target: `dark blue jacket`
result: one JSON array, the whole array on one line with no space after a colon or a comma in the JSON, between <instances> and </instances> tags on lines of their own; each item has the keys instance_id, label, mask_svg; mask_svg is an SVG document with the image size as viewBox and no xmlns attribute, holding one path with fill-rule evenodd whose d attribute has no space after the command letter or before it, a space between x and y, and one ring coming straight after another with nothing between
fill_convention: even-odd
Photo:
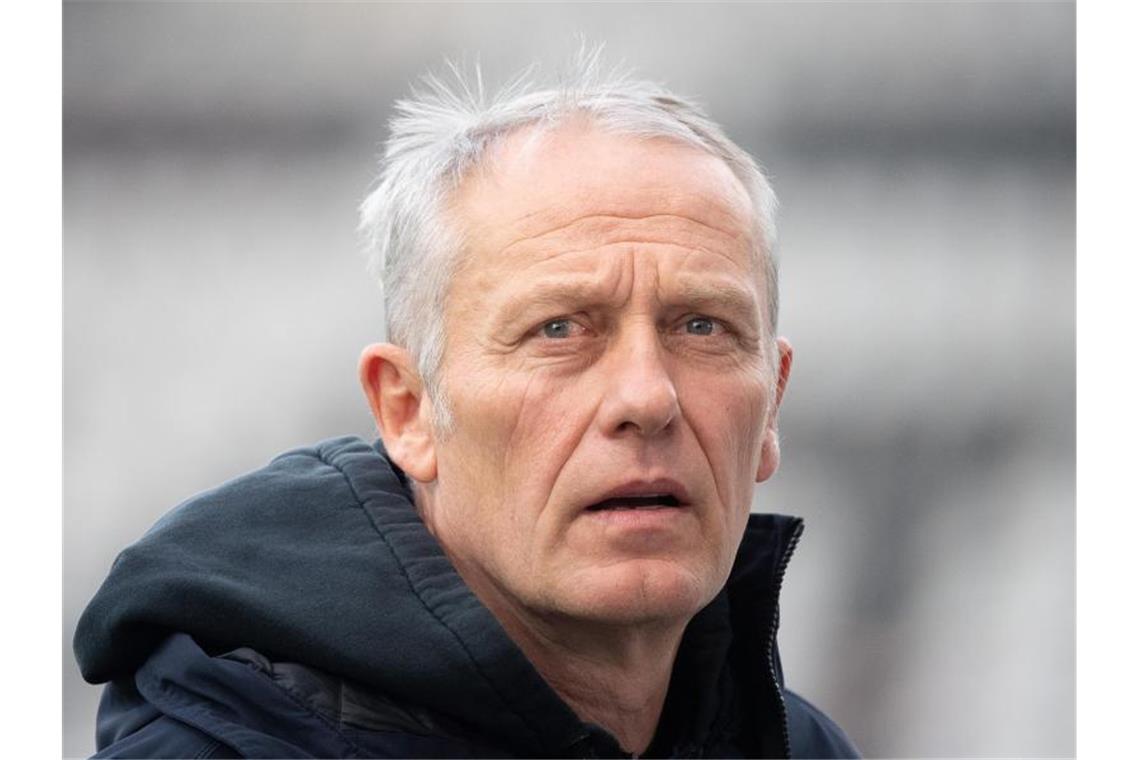
<instances>
[{"instance_id":1,"label":"dark blue jacket","mask_svg":"<svg viewBox=\"0 0 1140 760\"><path fill-rule=\"evenodd\" d=\"M355 438L341 438L284 454L265 468L198 496L172 511L120 556L79 622L73 646L84 677L92 683L109 682L100 705L97 730L98 757L606 757L623 755L613 737L597 726L583 723L544 681L461 579L417 515L404 476L375 447ZM776 645L779 587L803 524L795 517L752 515L728 585L686 628L658 730L646 756L716 756L831 757L856 756L854 746L830 719L784 686Z\"/></svg>"}]
</instances>

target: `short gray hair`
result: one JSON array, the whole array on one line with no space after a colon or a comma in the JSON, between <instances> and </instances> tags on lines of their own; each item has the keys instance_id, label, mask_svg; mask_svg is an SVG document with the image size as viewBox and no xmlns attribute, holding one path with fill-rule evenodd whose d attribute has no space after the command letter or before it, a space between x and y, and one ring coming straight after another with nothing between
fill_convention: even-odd
<instances>
[{"instance_id":1,"label":"short gray hair","mask_svg":"<svg viewBox=\"0 0 1140 760\"><path fill-rule=\"evenodd\" d=\"M552 127L575 115L585 115L592 125L614 133L643 138L664 138L690 145L721 159L744 186L751 199L766 285L768 340L773 358L778 309L778 278L775 218L777 199L764 173L748 153L731 141L697 104L676 95L660 84L636 79L621 71L604 72L599 64L601 48L582 49L555 87L539 89L529 68L489 97L477 63L468 75L449 62L453 83L435 75L424 76L422 88L413 88L411 97L397 101L375 184L360 206L360 231L366 236L371 270L383 287L388 340L409 350L436 410L435 425L446 432L453 422L440 378L444 344L444 304L453 271L464 241L454 222L446 217L447 202L472 169L478 166L501 139L526 127Z\"/></svg>"}]
</instances>

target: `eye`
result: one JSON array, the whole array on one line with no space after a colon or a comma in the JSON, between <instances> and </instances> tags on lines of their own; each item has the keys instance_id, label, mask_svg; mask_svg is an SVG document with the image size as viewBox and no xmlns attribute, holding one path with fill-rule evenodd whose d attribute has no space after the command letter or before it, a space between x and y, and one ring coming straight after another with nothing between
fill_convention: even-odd
<instances>
[{"instance_id":1,"label":"eye","mask_svg":"<svg viewBox=\"0 0 1140 760\"><path fill-rule=\"evenodd\" d=\"M571 319L561 318L546 322L540 327L540 332L543 337L553 339L561 339L571 337L575 326Z\"/></svg>"},{"instance_id":2,"label":"eye","mask_svg":"<svg viewBox=\"0 0 1140 760\"><path fill-rule=\"evenodd\" d=\"M706 336L713 335L720 326L716 321L710 318L701 316L697 316L688 319L684 324L686 334Z\"/></svg>"}]
</instances>

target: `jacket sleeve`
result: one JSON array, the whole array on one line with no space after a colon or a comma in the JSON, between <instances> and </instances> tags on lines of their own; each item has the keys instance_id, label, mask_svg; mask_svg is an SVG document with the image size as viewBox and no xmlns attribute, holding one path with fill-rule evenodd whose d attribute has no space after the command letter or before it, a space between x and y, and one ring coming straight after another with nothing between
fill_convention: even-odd
<instances>
[{"instance_id":1,"label":"jacket sleeve","mask_svg":"<svg viewBox=\"0 0 1140 760\"><path fill-rule=\"evenodd\" d=\"M239 754L222 742L187 724L165 715L142 698L128 679L109 683L104 690L99 709L96 734L97 752L93 758L239 758Z\"/></svg>"},{"instance_id":2,"label":"jacket sleeve","mask_svg":"<svg viewBox=\"0 0 1140 760\"><path fill-rule=\"evenodd\" d=\"M858 758L862 756L853 743L836 723L824 713L805 699L789 689L784 689L792 758Z\"/></svg>"},{"instance_id":3,"label":"jacket sleeve","mask_svg":"<svg viewBox=\"0 0 1140 760\"><path fill-rule=\"evenodd\" d=\"M240 758L239 754L217 740L193 728L168 717L164 716L133 733L126 736L96 753L92 758Z\"/></svg>"}]
</instances>

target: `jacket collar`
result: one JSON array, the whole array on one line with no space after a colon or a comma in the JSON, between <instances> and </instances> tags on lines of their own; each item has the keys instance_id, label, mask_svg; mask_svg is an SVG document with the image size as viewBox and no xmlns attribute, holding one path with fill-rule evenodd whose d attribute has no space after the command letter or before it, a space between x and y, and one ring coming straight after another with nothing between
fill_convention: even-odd
<instances>
[{"instance_id":1,"label":"jacket collar","mask_svg":"<svg viewBox=\"0 0 1140 760\"><path fill-rule=\"evenodd\" d=\"M376 456L347 459L338 463L362 496L362 505L385 542L413 594L434 619L453 636L475 670L497 697L497 705L439 704L434 706L446 712L461 710L459 717L470 721L472 710L478 712L476 724L499 742L524 755L558 755L585 738L589 730L546 683L483 604L471 592L421 520L412 500L404 474L384 456L379 440L374 445Z\"/></svg>"},{"instance_id":2,"label":"jacket collar","mask_svg":"<svg viewBox=\"0 0 1140 760\"><path fill-rule=\"evenodd\" d=\"M690 621L683 637L658 731L648 751L648 756L692 756L741 732L739 709L744 709L752 743L765 748L765 756L790 756L790 749L782 693L783 681L775 639L778 626L778 598L784 573L804 528L802 518L771 514L751 514L726 587ZM507 636L491 613L475 598L423 524L413 506L405 475L385 457L379 440L373 445L390 472L405 490L399 503L386 503L373 513L373 519L412 581L413 590L444 626L455 632L480 670L509 704L536 744L518 747L525 752L564 755L571 748L591 741L595 753L605 756L618 747L614 740L598 728L584 725L546 683ZM517 741L518 733L501 737Z\"/></svg>"}]
</instances>

